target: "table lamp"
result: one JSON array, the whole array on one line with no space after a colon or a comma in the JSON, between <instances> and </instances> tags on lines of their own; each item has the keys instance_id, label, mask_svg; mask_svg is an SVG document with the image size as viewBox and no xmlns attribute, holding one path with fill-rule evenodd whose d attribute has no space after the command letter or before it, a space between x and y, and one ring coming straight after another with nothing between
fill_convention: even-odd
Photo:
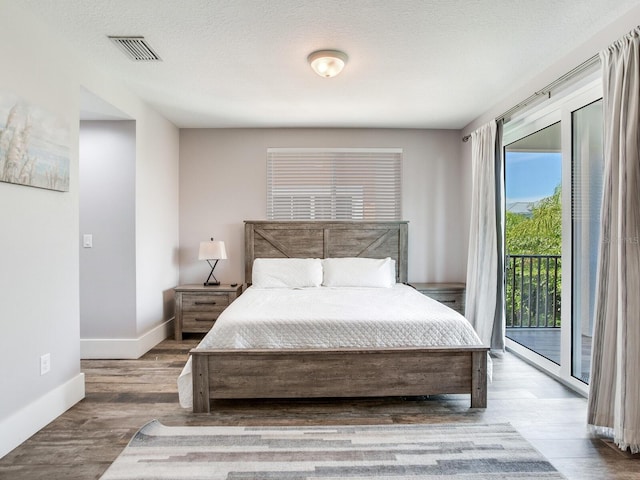
<instances>
[{"instance_id":1,"label":"table lamp","mask_svg":"<svg viewBox=\"0 0 640 480\"><path fill-rule=\"evenodd\" d=\"M210 274L203 285L206 286L221 285L214 275L214 270L219 260L227 259L225 245L223 241L215 241L212 237L210 241L205 241L200 243L199 254L199 260L206 260L211 268ZM213 277L213 281L209 281L212 279Z\"/></svg>"}]
</instances>

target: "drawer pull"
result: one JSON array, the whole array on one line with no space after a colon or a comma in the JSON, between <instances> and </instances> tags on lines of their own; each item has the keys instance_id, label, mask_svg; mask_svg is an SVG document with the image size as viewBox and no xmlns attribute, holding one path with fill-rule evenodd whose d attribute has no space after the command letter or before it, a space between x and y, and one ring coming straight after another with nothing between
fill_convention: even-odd
<instances>
[{"instance_id":1,"label":"drawer pull","mask_svg":"<svg viewBox=\"0 0 640 480\"><path fill-rule=\"evenodd\" d=\"M440 300L441 303L456 303L456 300Z\"/></svg>"},{"instance_id":2,"label":"drawer pull","mask_svg":"<svg viewBox=\"0 0 640 480\"><path fill-rule=\"evenodd\" d=\"M195 305L216 305L217 302L213 301L194 301Z\"/></svg>"},{"instance_id":3,"label":"drawer pull","mask_svg":"<svg viewBox=\"0 0 640 480\"><path fill-rule=\"evenodd\" d=\"M210 322L214 320L210 318L209 318L194 318L194 321L199 322Z\"/></svg>"}]
</instances>

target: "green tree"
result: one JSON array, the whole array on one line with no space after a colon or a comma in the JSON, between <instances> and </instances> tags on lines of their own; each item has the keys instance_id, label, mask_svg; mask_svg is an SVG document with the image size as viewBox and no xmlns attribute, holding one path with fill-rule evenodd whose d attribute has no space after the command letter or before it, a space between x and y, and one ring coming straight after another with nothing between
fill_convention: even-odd
<instances>
[{"instance_id":1,"label":"green tree","mask_svg":"<svg viewBox=\"0 0 640 480\"><path fill-rule=\"evenodd\" d=\"M561 187L557 185L552 196L541 199L531 210L531 216L506 212L506 249L508 254L517 255L529 254L546 255L560 255L561 251Z\"/></svg>"},{"instance_id":2,"label":"green tree","mask_svg":"<svg viewBox=\"0 0 640 480\"><path fill-rule=\"evenodd\" d=\"M541 257L512 258L507 265L507 289L506 294L507 306L507 326L559 326L560 309L561 264L554 259ZM541 200L532 207L529 215L506 212L506 255L560 256L562 231L561 222L561 187L557 186L552 195Z\"/></svg>"}]
</instances>

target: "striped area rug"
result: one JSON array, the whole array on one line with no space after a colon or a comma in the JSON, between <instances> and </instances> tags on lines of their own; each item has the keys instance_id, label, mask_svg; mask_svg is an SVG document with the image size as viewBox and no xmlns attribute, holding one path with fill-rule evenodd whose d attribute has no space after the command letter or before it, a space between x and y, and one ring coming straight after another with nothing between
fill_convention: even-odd
<instances>
[{"instance_id":1,"label":"striped area rug","mask_svg":"<svg viewBox=\"0 0 640 480\"><path fill-rule=\"evenodd\" d=\"M391 480L408 479L472 479L476 480L505 479L531 480L564 478L545 458L520 436L510 424L462 424L287 427L167 427L155 420L141 429L103 476L103 480L128 479L166 479L301 480L305 479L346 480L381 479Z\"/></svg>"}]
</instances>

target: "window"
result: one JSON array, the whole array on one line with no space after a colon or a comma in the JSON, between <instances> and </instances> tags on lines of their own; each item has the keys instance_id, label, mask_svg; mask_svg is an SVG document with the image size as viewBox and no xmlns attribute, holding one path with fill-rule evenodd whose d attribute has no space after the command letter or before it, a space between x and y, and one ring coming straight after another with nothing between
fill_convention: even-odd
<instances>
[{"instance_id":1,"label":"window","mask_svg":"<svg viewBox=\"0 0 640 480\"><path fill-rule=\"evenodd\" d=\"M401 204L402 150L397 148L380 148L374 149L352 148L330 149L270 148L267 152L267 220L401 220Z\"/></svg>"}]
</instances>

